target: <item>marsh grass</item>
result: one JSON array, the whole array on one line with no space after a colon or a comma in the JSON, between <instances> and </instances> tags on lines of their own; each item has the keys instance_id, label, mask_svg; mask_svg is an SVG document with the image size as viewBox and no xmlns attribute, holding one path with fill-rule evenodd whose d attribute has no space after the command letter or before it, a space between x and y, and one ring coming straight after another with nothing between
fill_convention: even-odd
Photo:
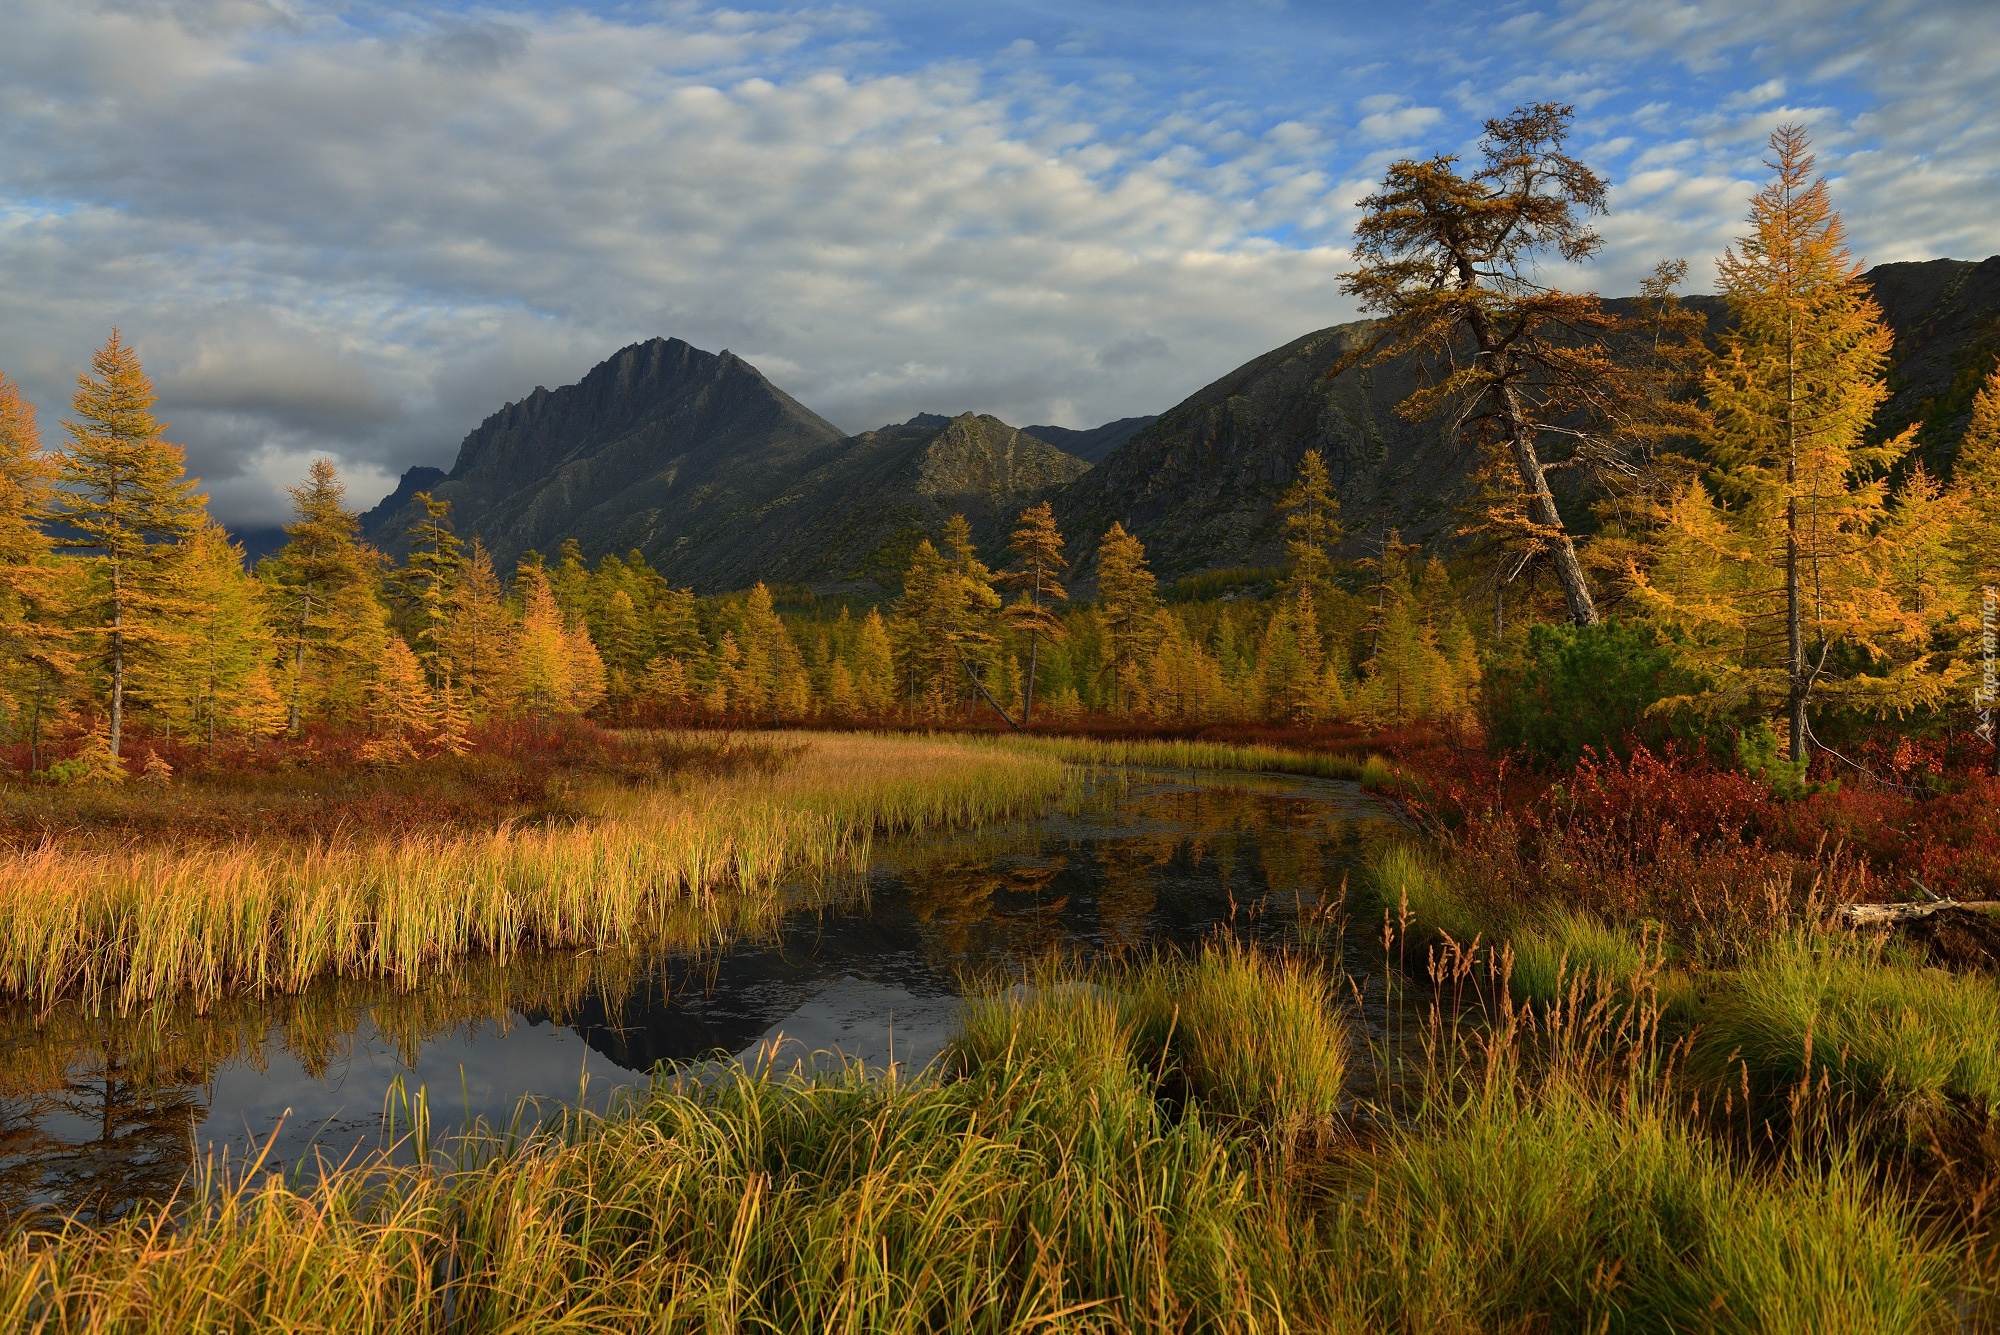
<instances>
[{"instance_id":1,"label":"marsh grass","mask_svg":"<svg viewBox=\"0 0 2000 1335\"><path fill-rule=\"evenodd\" d=\"M1356 756L1349 754L1305 751L1264 744L1240 744L1169 739L1101 739L1081 737L1033 736L998 738L995 744L1032 753L1053 755L1070 763L1109 766L1136 766L1173 769L1284 773L1358 781L1366 788L1391 792L1404 780L1403 773L1379 755Z\"/></svg>"},{"instance_id":2,"label":"marsh grass","mask_svg":"<svg viewBox=\"0 0 2000 1335\"><path fill-rule=\"evenodd\" d=\"M561 948L604 950L648 939L688 944L769 919L786 878L833 875L861 863L874 836L994 820L1039 809L1071 784L1063 765L1054 758L949 740L828 734L800 736L796 758L784 767L582 792L588 820L370 840L339 837L315 844L251 841L223 847L134 847L95 852L54 843L0 857L0 992L46 1007L69 995L127 1010L177 995L295 992L328 973L414 982L459 958Z\"/></svg>"},{"instance_id":3,"label":"marsh grass","mask_svg":"<svg viewBox=\"0 0 2000 1335\"><path fill-rule=\"evenodd\" d=\"M1835 1098L1914 1130L1960 1115L1991 1122L2000 1116L2000 987L1986 974L1956 974L1882 956L1878 946L1837 936L1799 934L1780 939L1718 987L1702 1008L1701 1057L1719 1074L1735 1066L1754 1090L1770 1095L1801 1084L1824 1085Z\"/></svg>"},{"instance_id":4,"label":"marsh grass","mask_svg":"<svg viewBox=\"0 0 2000 1335\"><path fill-rule=\"evenodd\" d=\"M1604 1043L1549 1047L1550 1015L1516 1010L1476 1034L1440 1019L1424 1105L1371 1138L1327 1140L1303 1155L1249 1119L1174 1096L1174 1036L1153 1041L1162 1000L1232 1027L1257 1022L1268 1003L1239 1004L1251 977L1285 987L1294 963L1221 946L1193 959L1085 971L1044 963L1023 989L987 991L968 1005L955 1078L905 1083L845 1073L810 1083L733 1075L706 1087L665 1074L642 1099L608 1117L576 1113L543 1135L468 1141L442 1166L373 1165L298 1184L271 1177L203 1178L183 1202L97 1228L71 1224L14 1233L0 1249L0 1320L33 1331L284 1329L352 1332L453 1330L1095 1331L1840 1330L1952 1330L1966 1252L1852 1159L1746 1164L1677 1113L1657 1066L1607 1061ZM1305 1088L1306 1047L1272 1045L1256 1088ZM1613 1012L1587 1006L1562 1024Z\"/></svg>"}]
</instances>

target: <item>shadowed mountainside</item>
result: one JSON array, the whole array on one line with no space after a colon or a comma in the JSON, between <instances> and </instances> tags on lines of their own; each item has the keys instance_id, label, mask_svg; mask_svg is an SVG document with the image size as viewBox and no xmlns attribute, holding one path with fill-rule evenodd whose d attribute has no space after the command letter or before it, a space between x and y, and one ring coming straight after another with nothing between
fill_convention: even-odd
<instances>
[{"instance_id":1,"label":"shadowed mountainside","mask_svg":"<svg viewBox=\"0 0 2000 1335\"><path fill-rule=\"evenodd\" d=\"M985 556L997 560L1018 509L1043 496L1053 499L1080 572L1113 520L1145 540L1155 568L1166 579L1222 567L1275 565L1282 550L1275 505L1306 449L1324 452L1341 500L1347 555L1356 555L1390 526L1425 544L1450 540L1470 491L1470 454L1433 422L1409 423L1394 408L1417 382L1409 360L1325 374L1365 342L1373 325L1357 321L1308 334L1234 369L1157 418L1125 418L1085 432L1050 426L1016 429L988 415L924 415L847 438L730 353L711 354L667 338L625 348L573 385L507 405L467 437L449 474L417 467L363 521L369 540L400 557L419 489L450 499L460 533L483 539L503 568L528 547L551 553L570 536L592 557L638 549L671 580L711 593L765 579L827 588L895 586L918 540L937 536L950 513L966 513ZM1915 423L1932 469L1947 473L1975 391L2000 353L2000 259L1885 264L1867 273L1896 338L1886 430ZM1719 298L1691 297L1718 331L1726 314Z\"/></svg>"}]
</instances>

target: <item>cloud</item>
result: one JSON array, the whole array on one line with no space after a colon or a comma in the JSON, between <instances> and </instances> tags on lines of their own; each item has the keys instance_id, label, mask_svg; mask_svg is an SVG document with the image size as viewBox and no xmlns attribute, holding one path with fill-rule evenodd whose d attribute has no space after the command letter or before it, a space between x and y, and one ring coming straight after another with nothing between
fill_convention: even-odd
<instances>
[{"instance_id":1,"label":"cloud","mask_svg":"<svg viewBox=\"0 0 2000 1335\"><path fill-rule=\"evenodd\" d=\"M1734 235L1774 119L1809 115L1860 250L1875 260L2000 250L2000 120L1989 83L2000 49L1993 7L1875 2L1855 11L1791 0L1765 7L1697 0L1649 9L1597 0L1520 8L1503 30L1443 29L1421 48L1298 8L1236 8L1228 41L1210 42L1199 11L1151 10L1145 22L1088 0L1051 21L1034 5L983 9L947 42L940 9L631 7L438 11L294 0L14 1L0 23L0 364L33 395L52 433L88 351L119 323L157 377L166 414L227 520L267 524L283 514L283 482L316 453L338 460L364 502L410 463L448 464L463 434L510 399L572 380L623 344L663 333L743 355L843 428L863 429L925 409L994 411L1011 421L1096 421L1162 409L1245 359L1354 312L1336 288L1355 205L1394 156L1469 148L1481 120L1524 98L1559 97L1587 105L1578 151L1616 170L1605 258L1579 281L1625 291L1664 253L1703 263Z\"/></svg>"}]
</instances>

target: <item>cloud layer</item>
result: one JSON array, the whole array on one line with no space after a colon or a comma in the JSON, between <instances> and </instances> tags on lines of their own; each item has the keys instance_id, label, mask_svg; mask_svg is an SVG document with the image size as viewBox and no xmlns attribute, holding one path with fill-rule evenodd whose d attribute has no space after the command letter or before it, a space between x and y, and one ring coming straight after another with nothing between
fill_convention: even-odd
<instances>
[{"instance_id":1,"label":"cloud layer","mask_svg":"<svg viewBox=\"0 0 2000 1335\"><path fill-rule=\"evenodd\" d=\"M53 430L77 370L114 322L139 349L222 519L270 524L309 456L334 456L365 504L411 462L447 464L464 433L503 402L574 378L622 344L661 333L736 351L837 424L855 430L925 409L1080 425L1163 408L1247 357L1353 313L1335 290L1354 202L1393 156L1468 146L1481 119L1528 97L1577 101L1583 148L1616 182L1607 256L1588 281L1616 291L1663 254L1712 255L1736 227L1767 131L1788 117L1812 123L1862 251L1875 260L2000 251L2000 125L1983 72L2000 67L2000 29L1985 5L1727 6L1525 8L1499 30L1451 28L1414 56L1393 41L1262 6L1167 10L1085 5L1056 22L1034 7L985 11L978 31L928 25L890 8L405 11L275 0L19 0L0 19L0 367L25 384ZM1219 15L1235 24L1236 44L1197 41Z\"/></svg>"}]
</instances>

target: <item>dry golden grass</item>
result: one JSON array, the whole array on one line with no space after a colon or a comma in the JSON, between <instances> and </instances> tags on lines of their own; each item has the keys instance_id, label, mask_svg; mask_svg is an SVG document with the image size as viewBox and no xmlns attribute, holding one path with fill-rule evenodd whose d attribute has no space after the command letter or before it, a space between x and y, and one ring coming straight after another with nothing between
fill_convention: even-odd
<instances>
[{"instance_id":1,"label":"dry golden grass","mask_svg":"<svg viewBox=\"0 0 2000 1335\"><path fill-rule=\"evenodd\" d=\"M969 741L846 734L798 734L798 754L778 771L708 775L635 790L611 788L579 795L591 818L578 822L365 841L341 838L308 844L259 840L223 847L146 847L93 851L53 843L0 857L0 992L46 1006L67 995L129 1008L182 993L293 992L327 974L389 978L406 984L462 956L552 948L602 949L650 938L685 942L769 912L786 877L836 872L859 864L874 834L976 823L1037 810L1070 782L1061 760Z\"/></svg>"}]
</instances>

